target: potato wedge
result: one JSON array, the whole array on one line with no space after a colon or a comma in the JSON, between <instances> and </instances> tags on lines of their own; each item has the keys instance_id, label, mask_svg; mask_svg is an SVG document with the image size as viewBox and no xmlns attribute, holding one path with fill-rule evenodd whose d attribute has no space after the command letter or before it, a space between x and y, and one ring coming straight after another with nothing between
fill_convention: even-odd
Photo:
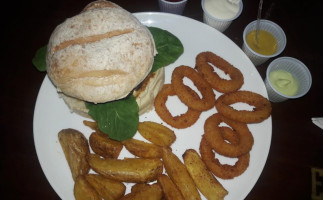
<instances>
[{"instance_id":1,"label":"potato wedge","mask_svg":"<svg viewBox=\"0 0 323 200\"><path fill-rule=\"evenodd\" d=\"M157 181L160 185L162 189L164 195L164 199L167 200L184 200L184 198L182 194L175 184L173 182L167 175L163 174L162 174L158 176Z\"/></svg>"},{"instance_id":2,"label":"potato wedge","mask_svg":"<svg viewBox=\"0 0 323 200\"><path fill-rule=\"evenodd\" d=\"M69 166L72 174L73 180L75 181L78 176L88 174L90 167L87 161L86 157L90 152L88 142L84 135L80 132L74 129L62 129L58 134L58 138Z\"/></svg>"},{"instance_id":3,"label":"potato wedge","mask_svg":"<svg viewBox=\"0 0 323 200\"><path fill-rule=\"evenodd\" d=\"M129 140L122 141L122 143L129 152L136 156L144 158L161 158L162 156L162 148L159 146L152 143L149 143L135 139L127 139Z\"/></svg>"},{"instance_id":4,"label":"potato wedge","mask_svg":"<svg viewBox=\"0 0 323 200\"><path fill-rule=\"evenodd\" d=\"M96 172L108 178L119 181L124 182L129 182L142 183L156 180L158 175L162 173L163 165L160 159L133 158L122 159L106 158L100 158L99 156L91 153L88 157L88 161L92 169Z\"/></svg>"},{"instance_id":5,"label":"potato wedge","mask_svg":"<svg viewBox=\"0 0 323 200\"><path fill-rule=\"evenodd\" d=\"M83 122L84 125L89 127L90 128L95 131L99 131L99 130L97 122L85 120Z\"/></svg>"},{"instance_id":6,"label":"potato wedge","mask_svg":"<svg viewBox=\"0 0 323 200\"><path fill-rule=\"evenodd\" d=\"M90 184L104 200L115 200L119 199L123 196L124 196L126 188L124 184L118 181L117 181L103 177L102 175L96 174L88 174L84 176L86 179Z\"/></svg>"},{"instance_id":7,"label":"potato wedge","mask_svg":"<svg viewBox=\"0 0 323 200\"><path fill-rule=\"evenodd\" d=\"M184 162L186 167L188 171L201 193L209 200L217 200L224 199L224 198L228 193L227 191L222 185L213 175L207 168L203 161L201 159L199 155L196 151L192 149L187 149L183 155Z\"/></svg>"},{"instance_id":8,"label":"potato wedge","mask_svg":"<svg viewBox=\"0 0 323 200\"><path fill-rule=\"evenodd\" d=\"M118 158L119 155L123 147L123 146L121 142L110 139L107 135L101 132L94 132L90 135L89 139L89 142L90 146L93 151L94 152L99 155L106 158Z\"/></svg>"},{"instance_id":9,"label":"potato wedge","mask_svg":"<svg viewBox=\"0 0 323 200\"><path fill-rule=\"evenodd\" d=\"M176 139L176 135L175 135L174 131L173 131L167 127L155 122L147 121L143 122L140 122L138 126L138 130L139 132L144 138L153 143L160 146L170 146Z\"/></svg>"},{"instance_id":10,"label":"potato wedge","mask_svg":"<svg viewBox=\"0 0 323 200\"><path fill-rule=\"evenodd\" d=\"M87 181L83 175L81 175L76 178L74 186L74 195L76 200L101 200L101 198L97 192Z\"/></svg>"},{"instance_id":11,"label":"potato wedge","mask_svg":"<svg viewBox=\"0 0 323 200\"><path fill-rule=\"evenodd\" d=\"M121 200L161 200L163 196L162 190L159 184L155 183L156 184L148 185L148 184L143 187L137 188L136 191L130 193L121 198Z\"/></svg>"},{"instance_id":12,"label":"potato wedge","mask_svg":"<svg viewBox=\"0 0 323 200\"><path fill-rule=\"evenodd\" d=\"M168 175L178 188L181 192L184 198L184 199L191 200L200 200L201 198L199 193L196 187L194 182L190 176L185 166L181 161L171 150L167 148L163 148L163 153L162 158L164 165L165 168Z\"/></svg>"},{"instance_id":13,"label":"potato wedge","mask_svg":"<svg viewBox=\"0 0 323 200\"><path fill-rule=\"evenodd\" d=\"M134 184L131 188L131 193L144 190L148 188L149 186L150 188L150 185L146 183L138 183Z\"/></svg>"}]
</instances>

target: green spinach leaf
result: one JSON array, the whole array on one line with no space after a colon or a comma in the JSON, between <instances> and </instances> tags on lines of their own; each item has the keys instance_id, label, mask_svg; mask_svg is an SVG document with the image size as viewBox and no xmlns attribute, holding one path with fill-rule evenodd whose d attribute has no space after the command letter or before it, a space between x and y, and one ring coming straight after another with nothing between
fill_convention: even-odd
<instances>
[{"instance_id":1,"label":"green spinach leaf","mask_svg":"<svg viewBox=\"0 0 323 200\"><path fill-rule=\"evenodd\" d=\"M100 130L106 134L112 139L120 141L132 138L137 131L139 120L139 108L135 98L132 94L130 96L124 99L119 100L111 102L105 103L100 104L86 103L86 106L89 110L89 114L98 124Z\"/></svg>"},{"instance_id":2,"label":"green spinach leaf","mask_svg":"<svg viewBox=\"0 0 323 200\"><path fill-rule=\"evenodd\" d=\"M152 72L157 71L159 68L164 67L176 61L180 55L184 52L184 48L180 40L174 35L166 30L161 29L156 27L148 27L154 39L156 48L158 52L154 59L153 67L152 68Z\"/></svg>"},{"instance_id":3,"label":"green spinach leaf","mask_svg":"<svg viewBox=\"0 0 323 200\"><path fill-rule=\"evenodd\" d=\"M37 50L35 55L33 59L32 60L33 65L37 68L36 69L42 72L45 72L46 70L46 58L47 46L48 45L44 46Z\"/></svg>"}]
</instances>

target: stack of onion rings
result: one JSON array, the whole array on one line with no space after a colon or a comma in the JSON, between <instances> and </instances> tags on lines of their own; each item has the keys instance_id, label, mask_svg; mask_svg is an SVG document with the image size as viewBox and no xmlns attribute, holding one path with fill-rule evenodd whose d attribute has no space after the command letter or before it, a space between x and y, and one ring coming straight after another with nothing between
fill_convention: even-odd
<instances>
[{"instance_id":1,"label":"stack of onion rings","mask_svg":"<svg viewBox=\"0 0 323 200\"><path fill-rule=\"evenodd\" d=\"M203 161L206 165L209 170L216 176L223 179L231 179L242 174L249 166L250 155L250 151L253 145L253 137L246 125L246 124L238 122L228 119L217 113L211 116L206 120L204 128L205 133L202 137L200 145L200 149L201 157ZM215 152L223 156L226 156L232 158L238 158L237 162L233 165L225 164L221 164L219 160L216 156ZM219 125L223 122L230 126L231 128Z\"/></svg>"},{"instance_id":2,"label":"stack of onion rings","mask_svg":"<svg viewBox=\"0 0 323 200\"><path fill-rule=\"evenodd\" d=\"M223 179L231 179L242 174L248 168L250 159L250 152L254 143L254 139L252 134L248 128L247 123L256 123L261 122L270 116L271 112L271 102L259 94L249 91L241 91L240 89L244 82L244 78L240 70L236 68L224 59L211 52L202 52L196 56L196 70L190 67L183 65L175 68L172 74L171 80L171 84L165 84L155 99L155 109L160 118L168 124L175 128L186 128L193 125L199 118L202 112L215 107L218 112L212 115L205 121L204 128L204 132L200 144L200 153L202 159L210 171L216 176ZM176 95L188 108L186 113L176 116L172 116L166 106L167 97ZM230 158L236 158L239 160L233 165L225 164L221 164L218 158L216 158L216 154ZM245 103L255 108L251 111L234 109L231 105L239 102ZM201 94L202 98L190 87L184 84L184 77L191 80ZM223 79L215 72L212 64L230 76L230 80ZM224 93L216 100L215 95L213 90ZM221 122L226 124L230 127L221 126Z\"/></svg>"},{"instance_id":3,"label":"stack of onion rings","mask_svg":"<svg viewBox=\"0 0 323 200\"><path fill-rule=\"evenodd\" d=\"M248 153L241 155L237 157L237 162L233 165L225 164L221 164L219 160L216 158L212 148L207 142L205 138L203 137L200 144L200 149L201 157L203 161L209 170L216 176L223 179L231 179L242 174L248 167L249 165L250 154Z\"/></svg>"},{"instance_id":4,"label":"stack of onion rings","mask_svg":"<svg viewBox=\"0 0 323 200\"><path fill-rule=\"evenodd\" d=\"M212 87L213 88L219 92L226 93L236 91L240 89L244 82L244 79L242 74L239 69L236 68L231 64L230 63L219 56L211 52L203 52L199 54L198 54L196 58L196 68L197 70L203 77ZM221 78L216 72L215 73L213 68L209 63L213 64L216 67L220 69L230 76L230 80L228 80Z\"/></svg>"},{"instance_id":5,"label":"stack of onion rings","mask_svg":"<svg viewBox=\"0 0 323 200\"><path fill-rule=\"evenodd\" d=\"M172 74L171 83L173 86L175 92L181 101L189 107L195 110L201 111L205 111L210 109L214 107L215 103L215 95L212 88L208 83L208 82L203 79L197 71L190 67L182 65L174 69L173 73ZM202 100L195 92L195 91L188 87L183 83L183 78L186 77L192 80L194 84L200 92L202 96ZM194 92L197 95L193 95Z\"/></svg>"},{"instance_id":6,"label":"stack of onion rings","mask_svg":"<svg viewBox=\"0 0 323 200\"><path fill-rule=\"evenodd\" d=\"M229 93L221 95L217 100L215 104L217 111L227 118L237 121L245 123L256 123L261 122L269 117L271 113L271 104L269 100L259 94L249 91L237 91L235 92ZM239 102L245 103L256 107L251 111L245 110L237 110L229 105Z\"/></svg>"},{"instance_id":7,"label":"stack of onion rings","mask_svg":"<svg viewBox=\"0 0 323 200\"><path fill-rule=\"evenodd\" d=\"M172 96L176 95L172 85L170 84L165 84L161 90L156 97L154 103L156 113L160 116L160 118L168 124L175 128L186 128L192 125L198 120L201 113L201 111L197 111L188 107L188 108L187 112L178 116L173 116L169 111L167 108L166 103L168 96ZM190 95L197 97L199 97L198 96L195 92Z\"/></svg>"},{"instance_id":8,"label":"stack of onion rings","mask_svg":"<svg viewBox=\"0 0 323 200\"><path fill-rule=\"evenodd\" d=\"M253 137L246 124L229 119L217 113L218 114L214 114L207 119L204 125L204 129L205 133L204 136L207 141L212 148L218 153L225 156L230 157L237 157L244 154L248 153L252 148L254 141ZM231 144L226 142L221 133L221 130L219 126L222 122L226 123L228 125L238 134L239 138L239 144Z\"/></svg>"}]
</instances>

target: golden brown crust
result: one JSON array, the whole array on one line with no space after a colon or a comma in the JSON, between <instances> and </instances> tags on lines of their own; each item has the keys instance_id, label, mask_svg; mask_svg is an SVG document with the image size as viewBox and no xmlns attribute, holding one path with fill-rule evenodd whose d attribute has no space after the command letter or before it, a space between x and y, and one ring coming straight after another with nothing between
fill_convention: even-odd
<instances>
[{"instance_id":1,"label":"golden brown crust","mask_svg":"<svg viewBox=\"0 0 323 200\"><path fill-rule=\"evenodd\" d=\"M86 157L90 152L88 141L82 133L74 129L70 129L65 129L61 130L58 134L58 138L69 166L72 173L73 181L74 179L75 182L79 175L80 176L87 174L89 172L90 168L89 164L87 162Z\"/></svg>"},{"instance_id":2,"label":"golden brown crust","mask_svg":"<svg viewBox=\"0 0 323 200\"><path fill-rule=\"evenodd\" d=\"M217 100L215 104L217 111L224 116L228 118L239 122L248 123L258 123L263 121L268 118L271 114L271 110L272 110L270 101L268 99L257 93L250 91L239 90L239 91L224 94L220 96ZM253 110L238 110L231 106L232 105L239 102L248 104L255 107Z\"/></svg>"},{"instance_id":3,"label":"golden brown crust","mask_svg":"<svg viewBox=\"0 0 323 200\"><path fill-rule=\"evenodd\" d=\"M244 78L243 75L240 70L221 57L217 55L212 52L203 52L199 54L198 54L196 58L196 68L197 70L207 82L211 85L213 89L217 90L219 92L226 93L236 91L240 89L244 82ZM221 78L214 70L212 66L213 65L221 70L226 74L230 75L230 79L228 80ZM211 63L212 65L209 64Z\"/></svg>"},{"instance_id":4,"label":"golden brown crust","mask_svg":"<svg viewBox=\"0 0 323 200\"><path fill-rule=\"evenodd\" d=\"M204 136L200 144L200 151L202 158L202 159L210 171L216 176L223 179L232 179L242 174L248 168L250 159L250 154L249 152L245 154L241 155L237 157L238 161L234 164L233 165L225 164L221 164L221 163L217 157L216 159L216 155L212 148L207 142L205 138Z\"/></svg>"}]
</instances>

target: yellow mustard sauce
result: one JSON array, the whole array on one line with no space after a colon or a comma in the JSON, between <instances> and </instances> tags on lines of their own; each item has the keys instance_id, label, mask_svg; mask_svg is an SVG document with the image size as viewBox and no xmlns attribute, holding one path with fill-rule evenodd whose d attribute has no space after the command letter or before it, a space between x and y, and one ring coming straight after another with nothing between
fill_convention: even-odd
<instances>
[{"instance_id":1,"label":"yellow mustard sauce","mask_svg":"<svg viewBox=\"0 0 323 200\"><path fill-rule=\"evenodd\" d=\"M254 51L260 54L265 55L270 55L274 54L277 50L277 41L275 37L270 33L268 31L260 30L259 29L258 36L258 43L256 40L256 30L249 32L246 37L246 41L249 47Z\"/></svg>"}]
</instances>

